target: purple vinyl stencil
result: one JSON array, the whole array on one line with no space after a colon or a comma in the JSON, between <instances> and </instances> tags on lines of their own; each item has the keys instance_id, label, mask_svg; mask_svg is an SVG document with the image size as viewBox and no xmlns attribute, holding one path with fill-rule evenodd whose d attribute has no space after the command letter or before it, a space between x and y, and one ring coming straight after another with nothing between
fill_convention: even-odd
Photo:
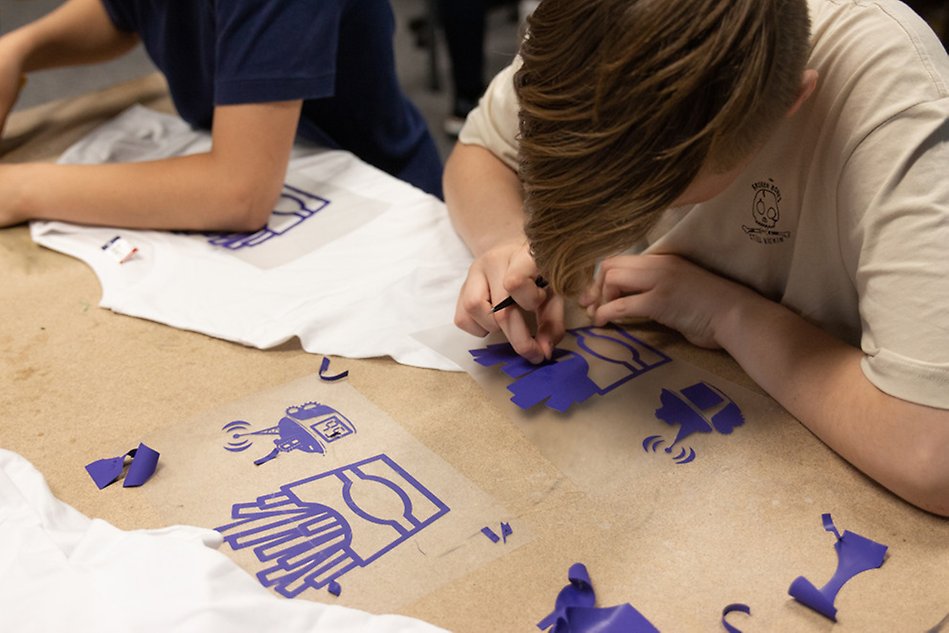
<instances>
[{"instance_id":1,"label":"purple vinyl stencil","mask_svg":"<svg viewBox=\"0 0 949 633\"><path fill-rule=\"evenodd\" d=\"M550 633L659 633L657 629L629 603L606 608L595 607L595 594L586 567L581 563L575 563L568 571L569 584L560 591L556 599L554 610L536 625L541 630L550 629Z\"/></svg>"},{"instance_id":2,"label":"purple vinyl stencil","mask_svg":"<svg viewBox=\"0 0 949 633\"><path fill-rule=\"evenodd\" d=\"M236 521L216 528L234 550L252 548L257 559L268 566L256 574L261 583L287 597L295 597L307 589L334 588L338 578L357 567L365 567L449 512L450 508L388 456L381 454L355 463L281 486L278 492L259 497L255 502L233 504L231 516ZM380 516L364 505L366 499L386 497L385 502L372 508L390 508L388 516Z\"/></svg>"},{"instance_id":3,"label":"purple vinyl stencil","mask_svg":"<svg viewBox=\"0 0 949 633\"><path fill-rule=\"evenodd\" d=\"M729 434L738 426L744 424L744 418L738 405L721 390L705 382L699 382L681 389L678 393L664 388L660 394L660 406L655 412L656 418L672 426L679 425L679 430L674 440L665 449L676 464L686 464L694 460L696 456L694 449L680 446L678 451L673 455L673 449L683 440L695 433L710 433L714 430L722 434ZM652 435L645 438L642 443L644 451L656 452L667 441L660 435Z\"/></svg>"},{"instance_id":4,"label":"purple vinyl stencil","mask_svg":"<svg viewBox=\"0 0 949 633\"><path fill-rule=\"evenodd\" d=\"M727 622L726 617L731 613L736 611L750 615L751 613L750 607L741 603L728 604L724 609L723 608L721 623L728 633L741 633L741 631L734 626Z\"/></svg>"},{"instance_id":5,"label":"purple vinyl stencil","mask_svg":"<svg viewBox=\"0 0 949 633\"><path fill-rule=\"evenodd\" d=\"M247 421L236 420L223 425L222 430L230 434L230 439L223 448L232 452L241 452L248 449L252 444L250 437L261 436L278 436L273 441L274 447L270 452L254 461L255 465L260 465L276 457L282 452L290 452L296 450L307 453L325 454L326 445L353 435L356 431L355 426L347 417L330 406L315 402L308 402L301 405L290 406L285 410L285 414L275 426L256 431L244 432L252 426Z\"/></svg>"},{"instance_id":6,"label":"purple vinyl stencil","mask_svg":"<svg viewBox=\"0 0 949 633\"><path fill-rule=\"evenodd\" d=\"M141 442L137 449L133 449L121 456L97 460L85 466L86 470L100 490L110 485L119 479L125 466L126 457L130 458L128 470L123 481L123 487L135 487L140 486L147 482L156 470L159 457L159 453Z\"/></svg>"},{"instance_id":7,"label":"purple vinyl stencil","mask_svg":"<svg viewBox=\"0 0 949 633\"><path fill-rule=\"evenodd\" d=\"M331 201L288 184L284 184L283 189L267 224L264 228L252 233L205 233L209 244L232 250L239 250L258 246L272 239L286 234L325 208Z\"/></svg>"},{"instance_id":8,"label":"purple vinyl stencil","mask_svg":"<svg viewBox=\"0 0 949 633\"><path fill-rule=\"evenodd\" d=\"M519 356L508 343L495 344L469 351L475 361L484 366L499 366L506 375L516 379L507 389L513 393L512 401L522 409L527 409L543 402L549 408L563 412L573 405L583 402L594 395L604 395L640 375L670 361L669 357L612 324L602 328L590 327L571 329L566 332L575 338L578 350L555 349L550 360L534 365ZM607 364L614 371L609 379L598 382L591 370L591 364Z\"/></svg>"},{"instance_id":9,"label":"purple vinyl stencil","mask_svg":"<svg viewBox=\"0 0 949 633\"><path fill-rule=\"evenodd\" d=\"M845 531L842 537L838 532L828 512L821 516L825 531L833 532L836 538L834 546L838 559L837 571L822 588L818 589L808 580L802 576L795 579L789 589L789 593L795 600L836 622L836 608L834 604L836 596L844 584L859 573L881 567L888 547L849 531Z\"/></svg>"}]
</instances>

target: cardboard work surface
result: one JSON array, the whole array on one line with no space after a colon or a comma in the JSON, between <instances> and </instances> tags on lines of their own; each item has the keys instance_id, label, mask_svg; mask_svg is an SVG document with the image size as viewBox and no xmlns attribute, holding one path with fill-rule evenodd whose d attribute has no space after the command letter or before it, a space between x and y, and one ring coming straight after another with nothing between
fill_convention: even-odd
<instances>
[{"instance_id":1,"label":"cardboard work surface","mask_svg":"<svg viewBox=\"0 0 949 633\"><path fill-rule=\"evenodd\" d=\"M442 471L453 488L468 490L457 499L484 514L484 526L507 520L514 530L507 544L482 543L467 533L453 535L443 522L436 550L449 551L448 541L469 542L460 568L457 557L444 560L453 570L401 552L374 588L371 567L337 600L323 593L319 597L377 612L394 610L457 631L530 631L551 609L572 562L586 563L601 607L629 602L661 631L717 631L724 606L737 601L751 606L751 615L733 614L728 621L744 631L928 631L949 614L949 522L910 507L850 467L777 406L764 406L731 435L706 448L693 463L678 465L646 453L640 444L629 445L630 479L598 465L600 446L573 438L561 448L539 440L539 429L512 423L509 403L488 394L470 375L404 367L388 359L356 360L333 357L331 373L348 369L345 402L369 403L414 457L439 463L425 470L425 485L441 498L454 494L430 480ZM0 447L22 454L44 474L54 494L87 515L104 519L124 529L156 527L189 517L209 528L220 525L175 503L175 486L188 486L168 451L151 483L141 488L96 488L82 468L91 461L120 454L149 438L163 439L205 412L224 409L317 376L321 359L291 343L264 352L99 309L99 283L84 263L34 245L25 226L0 230ZM106 91L18 113L9 122L2 145L3 161L50 160L96 125L136 102L170 110L162 80L153 76ZM855 576L836 596L837 624L791 600L787 587L800 575L821 587L835 572L834 537L821 526L821 514L830 512L840 532L851 531L889 546L884 566ZM668 355L767 400L732 361L722 354L696 349L672 334L645 327L633 331ZM273 468L257 486L251 469L237 491L229 492L226 477L218 485L226 505L250 500L284 482ZM420 591L403 590L374 607L366 592L385 592L385 583L413 584L413 570ZM314 456L290 453L260 467L295 468ZM609 478L595 494L596 481L577 475L588 470ZM327 460L309 468L314 475L329 467ZM246 567L247 559L223 546L225 551ZM222 452L209 459L208 466L231 455ZM427 555L409 543L413 556ZM596 401L581 405L595 412Z\"/></svg>"}]
</instances>

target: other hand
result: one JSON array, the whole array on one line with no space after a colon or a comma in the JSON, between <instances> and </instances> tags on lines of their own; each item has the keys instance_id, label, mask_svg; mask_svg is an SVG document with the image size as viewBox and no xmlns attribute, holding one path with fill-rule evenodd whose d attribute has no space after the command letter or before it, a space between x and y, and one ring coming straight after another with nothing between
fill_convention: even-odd
<instances>
[{"instance_id":1,"label":"other hand","mask_svg":"<svg viewBox=\"0 0 949 633\"><path fill-rule=\"evenodd\" d=\"M609 322L632 318L647 318L678 331L696 346L715 349L721 347L716 335L723 321L741 302L758 295L746 287L717 275L675 255L648 255L615 256L603 261L592 284L580 298L580 305L585 307L596 325L601 326Z\"/></svg>"}]
</instances>

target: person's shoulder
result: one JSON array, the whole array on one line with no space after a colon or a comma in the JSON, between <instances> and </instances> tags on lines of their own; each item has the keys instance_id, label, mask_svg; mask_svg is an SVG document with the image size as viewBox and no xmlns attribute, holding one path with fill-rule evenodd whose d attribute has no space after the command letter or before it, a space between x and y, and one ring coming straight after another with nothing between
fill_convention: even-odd
<instances>
[{"instance_id":1,"label":"person's shoulder","mask_svg":"<svg viewBox=\"0 0 949 633\"><path fill-rule=\"evenodd\" d=\"M949 97L949 59L941 42L926 22L904 3L897 0L809 0L812 28L812 63L825 75L832 70L839 70L843 76L851 78L869 74L879 77L903 76L905 85L911 85L921 98L932 100Z\"/></svg>"}]
</instances>

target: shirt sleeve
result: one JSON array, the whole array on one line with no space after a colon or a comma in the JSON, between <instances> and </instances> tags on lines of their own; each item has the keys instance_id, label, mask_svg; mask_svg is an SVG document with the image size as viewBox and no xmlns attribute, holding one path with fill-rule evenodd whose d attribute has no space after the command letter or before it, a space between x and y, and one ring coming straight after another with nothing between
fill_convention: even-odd
<instances>
[{"instance_id":1,"label":"shirt sleeve","mask_svg":"<svg viewBox=\"0 0 949 633\"><path fill-rule=\"evenodd\" d=\"M882 391L905 400L949 410L949 179L945 178L949 160L949 96L910 107L880 125L860 143L847 162L838 189L839 220L845 241L843 256L856 262L855 280L862 326L863 371L869 380Z\"/></svg>"},{"instance_id":2,"label":"shirt sleeve","mask_svg":"<svg viewBox=\"0 0 949 633\"><path fill-rule=\"evenodd\" d=\"M513 81L514 74L521 63L518 57L513 63L501 71L491 82L479 102L478 106L470 112L459 135L459 141L465 144L478 145L490 151L512 169L517 171L518 140L518 104Z\"/></svg>"},{"instance_id":3,"label":"shirt sleeve","mask_svg":"<svg viewBox=\"0 0 949 633\"><path fill-rule=\"evenodd\" d=\"M103 6L109 18L117 29L124 32L136 32L135 22L130 12L132 8L128 5L132 3L125 3L114 0L101 0Z\"/></svg>"},{"instance_id":4,"label":"shirt sleeve","mask_svg":"<svg viewBox=\"0 0 949 633\"><path fill-rule=\"evenodd\" d=\"M218 0L215 4L217 35L215 46L215 104L219 105L303 99L316 99L332 96L334 92L340 25L342 14L341 2L333 0L314 2L303 0Z\"/></svg>"}]
</instances>

